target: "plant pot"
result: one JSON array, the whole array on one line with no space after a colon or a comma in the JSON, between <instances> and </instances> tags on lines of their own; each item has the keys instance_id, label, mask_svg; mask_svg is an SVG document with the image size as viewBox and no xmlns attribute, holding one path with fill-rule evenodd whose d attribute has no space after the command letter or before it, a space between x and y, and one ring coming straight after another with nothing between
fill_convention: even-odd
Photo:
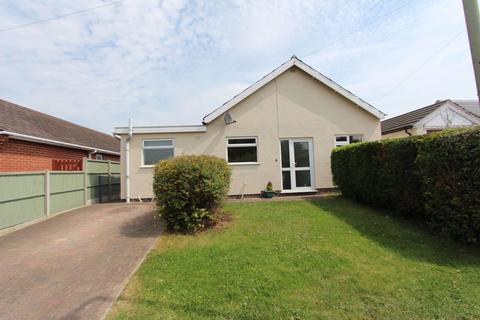
<instances>
[{"instance_id":1,"label":"plant pot","mask_svg":"<svg viewBox=\"0 0 480 320\"><path fill-rule=\"evenodd\" d=\"M262 197L265 198L273 198L273 197L275 193L272 189L272 191L268 191L264 190L263 192L262 190Z\"/></svg>"}]
</instances>

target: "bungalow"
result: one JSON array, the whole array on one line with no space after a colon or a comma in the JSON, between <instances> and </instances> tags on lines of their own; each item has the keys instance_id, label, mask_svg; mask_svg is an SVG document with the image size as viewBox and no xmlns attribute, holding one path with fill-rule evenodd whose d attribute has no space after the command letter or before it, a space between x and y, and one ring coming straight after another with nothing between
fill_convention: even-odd
<instances>
[{"instance_id":1,"label":"bungalow","mask_svg":"<svg viewBox=\"0 0 480 320\"><path fill-rule=\"evenodd\" d=\"M389 119L381 121L382 131L382 139L407 137L413 135L421 135L430 133L448 128L471 126L480 124L480 109L478 100L439 100L432 104Z\"/></svg>"},{"instance_id":2,"label":"bungalow","mask_svg":"<svg viewBox=\"0 0 480 320\"><path fill-rule=\"evenodd\" d=\"M84 157L92 159L118 161L120 157L120 152L119 140L114 137L31 109L0 99L0 172L37 171L58 169L56 165L64 163L78 164L70 167L80 168L81 162Z\"/></svg>"},{"instance_id":3,"label":"bungalow","mask_svg":"<svg viewBox=\"0 0 480 320\"><path fill-rule=\"evenodd\" d=\"M259 194L270 180L276 189L283 193L310 192L333 187L330 165L330 153L334 147L360 141L380 140L380 120L384 117L383 113L293 56L292 58L227 102L204 117L202 125L186 126L115 127L114 133L121 137L122 189L122 199L153 198L152 183L153 166L160 160L183 154L208 154L224 158L232 168L232 180L229 195Z\"/></svg>"}]
</instances>

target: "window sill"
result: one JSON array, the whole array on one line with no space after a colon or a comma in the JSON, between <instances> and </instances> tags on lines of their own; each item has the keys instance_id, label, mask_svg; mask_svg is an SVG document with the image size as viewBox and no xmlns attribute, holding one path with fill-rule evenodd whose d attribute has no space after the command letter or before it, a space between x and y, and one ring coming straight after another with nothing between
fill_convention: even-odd
<instances>
[{"instance_id":1,"label":"window sill","mask_svg":"<svg viewBox=\"0 0 480 320\"><path fill-rule=\"evenodd\" d=\"M289 190L291 189L285 190L281 190L280 193L284 194L301 193L314 193L318 192L318 190L314 188L299 188L301 189L297 189Z\"/></svg>"},{"instance_id":2,"label":"window sill","mask_svg":"<svg viewBox=\"0 0 480 320\"><path fill-rule=\"evenodd\" d=\"M240 162L242 163L238 162L240 163L228 163L228 165L233 166L237 166L254 165L260 165L260 163L258 162Z\"/></svg>"},{"instance_id":3,"label":"window sill","mask_svg":"<svg viewBox=\"0 0 480 320\"><path fill-rule=\"evenodd\" d=\"M154 165L141 165L140 168L153 168L156 166Z\"/></svg>"}]
</instances>

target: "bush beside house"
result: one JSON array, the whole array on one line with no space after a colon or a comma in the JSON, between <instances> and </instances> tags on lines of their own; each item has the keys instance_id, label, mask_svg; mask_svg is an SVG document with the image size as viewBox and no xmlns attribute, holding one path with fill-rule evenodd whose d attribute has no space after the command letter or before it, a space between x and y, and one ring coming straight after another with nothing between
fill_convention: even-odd
<instances>
[{"instance_id":1,"label":"bush beside house","mask_svg":"<svg viewBox=\"0 0 480 320\"><path fill-rule=\"evenodd\" d=\"M155 170L153 187L157 200L158 214L166 221L166 225L169 230L179 232L193 232L215 223L221 211L225 197L230 187L231 170L225 160L213 156L199 155L200 156L191 155L187 156L180 156L170 159L161 161L156 165Z\"/></svg>"},{"instance_id":2,"label":"bush beside house","mask_svg":"<svg viewBox=\"0 0 480 320\"><path fill-rule=\"evenodd\" d=\"M421 144L417 158L417 163L422 179L426 218L432 229L436 232L449 234L455 238L472 243L480 243L480 128L470 130L453 131L435 136Z\"/></svg>"},{"instance_id":3,"label":"bush beside house","mask_svg":"<svg viewBox=\"0 0 480 320\"><path fill-rule=\"evenodd\" d=\"M391 210L399 215L425 222L433 232L443 234L468 243L480 243L480 127L472 129L448 130L437 134L356 144L338 148L332 152L332 171L335 183L346 197L362 202Z\"/></svg>"}]
</instances>

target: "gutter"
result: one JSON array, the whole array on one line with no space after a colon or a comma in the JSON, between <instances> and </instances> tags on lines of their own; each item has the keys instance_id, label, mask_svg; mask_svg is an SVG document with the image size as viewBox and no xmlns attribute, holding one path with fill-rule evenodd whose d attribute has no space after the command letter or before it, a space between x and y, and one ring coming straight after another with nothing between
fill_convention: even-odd
<instances>
[{"instance_id":1,"label":"gutter","mask_svg":"<svg viewBox=\"0 0 480 320\"><path fill-rule=\"evenodd\" d=\"M388 134L396 132L403 131L409 135L410 137L412 134L413 133L406 131L413 128L414 127L410 125L408 126L399 127L397 128L384 131L381 132L381 134L382 136Z\"/></svg>"},{"instance_id":2,"label":"gutter","mask_svg":"<svg viewBox=\"0 0 480 320\"><path fill-rule=\"evenodd\" d=\"M0 135L7 135L19 140L21 140L46 144L59 146L84 150L92 152L99 152L107 154L115 155L120 156L120 153L108 150L94 148L82 145L75 144L49 139L26 135L8 131L0 131Z\"/></svg>"},{"instance_id":3,"label":"gutter","mask_svg":"<svg viewBox=\"0 0 480 320\"><path fill-rule=\"evenodd\" d=\"M130 128L128 127L114 127L114 135L129 134L131 130L133 134L138 134L161 133L183 133L202 132L206 132L208 128L204 125L181 125L177 126L138 126Z\"/></svg>"}]
</instances>

